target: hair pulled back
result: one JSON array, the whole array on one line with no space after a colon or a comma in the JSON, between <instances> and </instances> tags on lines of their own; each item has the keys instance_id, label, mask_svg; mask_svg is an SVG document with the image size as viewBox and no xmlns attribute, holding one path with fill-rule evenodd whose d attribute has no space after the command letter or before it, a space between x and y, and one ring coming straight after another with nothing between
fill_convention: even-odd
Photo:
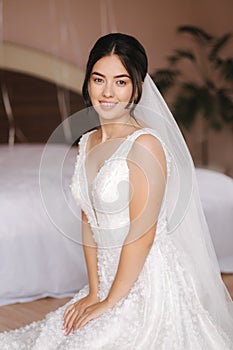
<instances>
[{"instance_id":1,"label":"hair pulled back","mask_svg":"<svg viewBox=\"0 0 233 350\"><path fill-rule=\"evenodd\" d=\"M141 98L142 90L142 83L146 77L148 66L148 61L146 53L144 47L140 44L138 40L131 36L126 34L118 33L112 33L101 37L97 40L92 49L89 56L86 68L86 72L82 90L83 97L87 107L92 106L91 101L88 90L88 86L93 67L98 60L106 56L113 55L117 55L120 59L122 63L127 71L132 81L133 88L131 97L128 105L131 105L132 103L137 104Z\"/></svg>"}]
</instances>

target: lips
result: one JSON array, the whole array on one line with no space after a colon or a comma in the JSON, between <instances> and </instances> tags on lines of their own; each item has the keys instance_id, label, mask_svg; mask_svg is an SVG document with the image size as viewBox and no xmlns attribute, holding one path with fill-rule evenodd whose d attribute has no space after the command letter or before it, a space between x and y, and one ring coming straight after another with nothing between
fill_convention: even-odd
<instances>
[{"instance_id":1,"label":"lips","mask_svg":"<svg viewBox=\"0 0 233 350\"><path fill-rule=\"evenodd\" d=\"M117 104L117 102L111 101L99 101L100 107L104 110L110 110L116 106Z\"/></svg>"}]
</instances>

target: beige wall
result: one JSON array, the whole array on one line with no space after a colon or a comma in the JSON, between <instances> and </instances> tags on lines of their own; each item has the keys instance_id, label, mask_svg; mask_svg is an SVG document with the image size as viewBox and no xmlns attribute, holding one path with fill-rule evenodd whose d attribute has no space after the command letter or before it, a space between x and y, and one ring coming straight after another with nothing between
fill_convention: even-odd
<instances>
[{"instance_id":1,"label":"beige wall","mask_svg":"<svg viewBox=\"0 0 233 350\"><path fill-rule=\"evenodd\" d=\"M178 25L191 24L199 26L213 34L220 35L233 30L233 0L227 0L111 0L28 0L3 0L3 29L2 36L5 42L14 43L46 53L61 59L83 70L89 50L97 38L102 34L114 30L134 35L143 43L147 51L149 59L149 72L152 73L156 69L164 66L166 56L171 53L172 48L180 46L184 47L190 44L187 39L176 34L175 30ZM232 158L233 148L233 139L231 130L226 130L221 133L212 133L210 140L210 157L212 165L219 167L222 171L226 171L233 176L233 162ZM200 129L197 125L192 136L187 138L197 163L200 157ZM233 44L224 53L233 56ZM108 3L108 15L106 15L106 7Z\"/></svg>"},{"instance_id":2,"label":"beige wall","mask_svg":"<svg viewBox=\"0 0 233 350\"><path fill-rule=\"evenodd\" d=\"M233 0L227 0L109 0L23 0L3 0L3 36L4 40L30 47L61 57L71 63L84 67L89 50L95 41L108 26L108 32L115 29L119 31L134 35L144 44L148 53L150 66L149 67L150 72L163 65L165 56L171 52L171 48L180 43L181 45L181 40L175 32L176 25L191 24L200 26L214 34L222 34L233 29ZM103 3L112 5L108 17L104 11L101 16L101 7ZM108 21L110 16L111 18L109 26Z\"/></svg>"}]
</instances>

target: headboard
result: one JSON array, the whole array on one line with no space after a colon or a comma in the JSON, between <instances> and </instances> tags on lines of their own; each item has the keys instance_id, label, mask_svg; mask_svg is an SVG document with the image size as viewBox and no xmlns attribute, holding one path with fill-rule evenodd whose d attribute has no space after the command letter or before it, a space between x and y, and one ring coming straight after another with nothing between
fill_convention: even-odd
<instances>
[{"instance_id":1,"label":"headboard","mask_svg":"<svg viewBox=\"0 0 233 350\"><path fill-rule=\"evenodd\" d=\"M37 77L19 72L2 69L0 71L0 80L1 84L0 95L0 143L5 144L7 143L11 145L24 142L29 143L45 143L51 134L60 123L68 116L84 108L84 102L80 94L51 82L46 81ZM69 137L69 130L64 130L65 137Z\"/></svg>"}]
</instances>

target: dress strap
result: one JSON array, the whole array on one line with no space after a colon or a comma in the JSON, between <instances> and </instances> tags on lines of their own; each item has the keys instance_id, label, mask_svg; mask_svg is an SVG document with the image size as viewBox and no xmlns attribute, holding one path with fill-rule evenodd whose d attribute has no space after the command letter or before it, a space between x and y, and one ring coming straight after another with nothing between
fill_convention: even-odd
<instances>
[{"instance_id":1,"label":"dress strap","mask_svg":"<svg viewBox=\"0 0 233 350\"><path fill-rule=\"evenodd\" d=\"M143 128L136 131L132 134L128 135L124 141L122 143L117 150L113 155L111 159L114 158L127 158L128 154L136 139L139 135L146 134L151 134L157 138L161 144L162 147L165 154L167 167L167 171L168 175L170 175L172 164L173 164L172 155L168 149L164 142L156 132L157 131L151 128L147 127Z\"/></svg>"},{"instance_id":2,"label":"dress strap","mask_svg":"<svg viewBox=\"0 0 233 350\"><path fill-rule=\"evenodd\" d=\"M123 157L127 157L128 154L135 140L139 135L148 133L147 128L143 128L138 130L127 136L123 142L120 145L116 151L113 155L114 158Z\"/></svg>"},{"instance_id":3,"label":"dress strap","mask_svg":"<svg viewBox=\"0 0 233 350\"><path fill-rule=\"evenodd\" d=\"M97 130L95 129L90 131L89 131L83 134L80 138L78 143L79 149L79 155L85 156L84 151L85 153L86 146L87 140L88 142L89 135L95 131Z\"/></svg>"},{"instance_id":4,"label":"dress strap","mask_svg":"<svg viewBox=\"0 0 233 350\"><path fill-rule=\"evenodd\" d=\"M143 134L151 134L155 136L160 142L165 152L167 152L164 142L161 139L157 134L155 130L147 127L148 128L142 128L127 136L125 140L122 143L117 150L114 155L116 157L120 156L120 157L124 156L127 157L130 150L137 137Z\"/></svg>"}]
</instances>

